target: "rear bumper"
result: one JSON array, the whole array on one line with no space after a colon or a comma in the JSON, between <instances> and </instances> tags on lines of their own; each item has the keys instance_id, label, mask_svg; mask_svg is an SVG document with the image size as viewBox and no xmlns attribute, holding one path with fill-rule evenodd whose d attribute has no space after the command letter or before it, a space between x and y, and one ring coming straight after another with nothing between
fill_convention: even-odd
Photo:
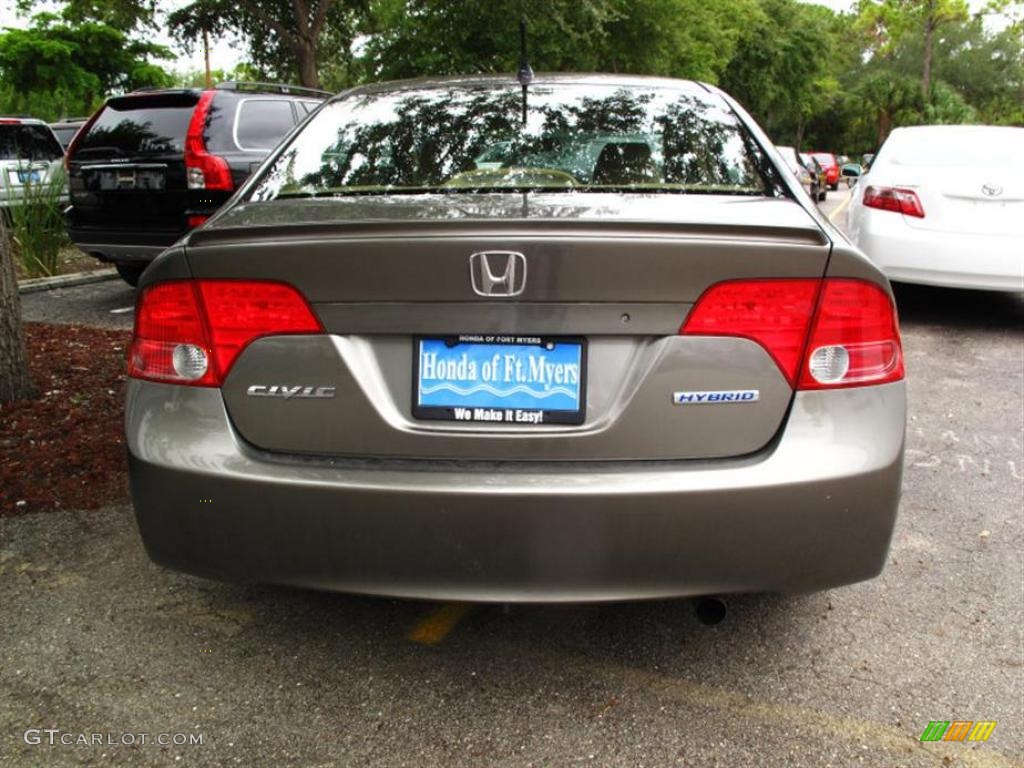
<instances>
[{"instance_id":1,"label":"rear bumper","mask_svg":"<svg viewBox=\"0 0 1024 768\"><path fill-rule=\"evenodd\" d=\"M332 460L280 461L252 451L233 432L219 391L130 381L126 416L132 490L139 527L147 550L156 562L187 572L230 580L269 582L344 591L423 598L507 601L618 600L746 591L806 591L850 583L876 576L884 566L900 494L905 416L905 390L902 382L878 387L798 394L783 432L771 448L753 457L725 461L570 463Z\"/></svg>"},{"instance_id":2,"label":"rear bumper","mask_svg":"<svg viewBox=\"0 0 1024 768\"><path fill-rule=\"evenodd\" d=\"M1004 291L1024 291L1024 249L1019 236L991 234L963 234L916 229L905 223L900 215L863 209L860 214L861 220L854 234L854 241L886 275L892 281L947 287Z\"/></svg>"},{"instance_id":3,"label":"rear bumper","mask_svg":"<svg viewBox=\"0 0 1024 768\"><path fill-rule=\"evenodd\" d=\"M187 230L168 232L139 232L119 230L106 230L68 226L67 231L70 239L79 249L89 255L96 256L106 261L133 263L149 263L159 254L187 233Z\"/></svg>"}]
</instances>

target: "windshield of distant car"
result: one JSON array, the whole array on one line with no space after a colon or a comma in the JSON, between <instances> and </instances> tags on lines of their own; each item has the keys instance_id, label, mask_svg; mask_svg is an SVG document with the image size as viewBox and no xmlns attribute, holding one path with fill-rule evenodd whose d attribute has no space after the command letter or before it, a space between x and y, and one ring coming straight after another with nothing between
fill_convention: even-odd
<instances>
[{"instance_id":1,"label":"windshield of distant car","mask_svg":"<svg viewBox=\"0 0 1024 768\"><path fill-rule=\"evenodd\" d=\"M289 197L422 192L561 191L692 192L763 195L769 187L762 173L767 162L743 126L721 97L695 88L614 86L598 84L534 84L529 90L526 126L522 124L522 98L518 87L462 84L359 94L325 105L262 174L248 195L254 202Z\"/></svg>"},{"instance_id":2,"label":"windshield of distant car","mask_svg":"<svg viewBox=\"0 0 1024 768\"><path fill-rule=\"evenodd\" d=\"M52 161L60 158L64 155L62 148L48 127L37 124L0 124L0 160Z\"/></svg>"},{"instance_id":3,"label":"windshield of distant car","mask_svg":"<svg viewBox=\"0 0 1024 768\"><path fill-rule=\"evenodd\" d=\"M925 130L894 133L884 147L884 156L887 161L900 166L954 167L1006 169L1013 168L1024 170L1024 128L1001 128L969 129L955 131L945 130Z\"/></svg>"}]
</instances>

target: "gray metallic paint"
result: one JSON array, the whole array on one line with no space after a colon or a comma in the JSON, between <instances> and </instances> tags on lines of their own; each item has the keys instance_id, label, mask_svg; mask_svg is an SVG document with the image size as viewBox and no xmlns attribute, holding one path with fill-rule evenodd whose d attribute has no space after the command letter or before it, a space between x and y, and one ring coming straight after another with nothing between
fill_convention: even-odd
<instances>
[{"instance_id":1,"label":"gray metallic paint","mask_svg":"<svg viewBox=\"0 0 1024 768\"><path fill-rule=\"evenodd\" d=\"M897 509L903 453L905 384L798 394L782 434L770 447L754 456L720 461L588 462L560 466L531 462L468 462L275 459L252 449L232 429L219 391L130 381L127 418L133 496L144 543L155 561L199 575L377 594L444 599L519 601L615 600L757 590L795 591L826 588L873 577L883 566Z\"/></svg>"},{"instance_id":2,"label":"gray metallic paint","mask_svg":"<svg viewBox=\"0 0 1024 768\"><path fill-rule=\"evenodd\" d=\"M223 391L129 381L126 421L133 496L143 540L156 562L211 577L413 597L545 601L627 599L755 590L794 591L825 588L873 577L884 564L899 499L906 404L904 384L795 393L768 373L761 348L738 339L675 338L674 331L700 293L714 281L741 277L838 276L870 280L891 291L883 276L820 213L785 172L777 180L793 199L662 195L445 195L438 199L314 201L254 205L243 201L258 172L210 222L153 263L140 285L184 276L289 279L308 296L333 337L293 346L271 337L242 354ZM647 369L607 366L588 382L592 413L581 427L544 427L544 435L463 425L413 423L408 416L411 334L439 330L569 332L593 336L597 359L646 360ZM262 421L257 407L238 402L240 389L257 376L305 378L322 374L344 378L346 395L358 399L372 388L375 404L322 418L322 401L294 404L310 413L278 410ZM658 369L658 360L672 372L651 390L740 388L756 377L768 407L756 412L705 406L665 418L666 405L644 399L634 430L615 434L615 423L638 397L628 391ZM522 301L495 301L489 309L471 294L464 258L479 247L520 249L545 265ZM719 92L772 158L769 140L735 102L711 86L647 78L543 75L540 81L641 83ZM680 435L667 428L674 418L691 420ZM489 83L496 78L453 78L448 83ZM748 369L725 383L736 360ZM363 90L436 84L417 81ZM672 386L681 376L694 386Z\"/></svg>"},{"instance_id":3,"label":"gray metallic paint","mask_svg":"<svg viewBox=\"0 0 1024 768\"><path fill-rule=\"evenodd\" d=\"M271 337L256 341L240 356L221 389L234 426L245 439L259 447L280 452L377 457L586 460L623 459L704 458L748 454L763 447L778 430L793 392L768 354L756 343L745 339L671 336L659 338L588 337L587 419L581 426L520 426L417 421L411 416L413 342L409 336L345 336ZM760 401L695 408L672 404L671 394L678 390L715 390L760 388ZM329 400L293 400L248 397L245 392L251 384L294 384L336 386L336 397Z\"/></svg>"}]
</instances>

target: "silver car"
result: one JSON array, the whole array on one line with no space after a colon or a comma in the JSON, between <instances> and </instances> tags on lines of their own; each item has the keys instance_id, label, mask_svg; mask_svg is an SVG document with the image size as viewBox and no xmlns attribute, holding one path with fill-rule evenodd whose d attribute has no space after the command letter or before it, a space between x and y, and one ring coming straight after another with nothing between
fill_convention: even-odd
<instances>
[{"instance_id":1,"label":"silver car","mask_svg":"<svg viewBox=\"0 0 1024 768\"><path fill-rule=\"evenodd\" d=\"M538 77L525 93L514 80L495 77L411 81L358 88L335 97L295 131L212 220L159 257L142 277L130 355L126 423L132 489L141 535L154 561L208 577L398 596L501 601L614 600L733 592L818 590L874 577L885 562L900 493L905 421L904 366L893 298L884 276L818 213L754 122L727 94L704 84L664 79L576 75ZM597 136L603 146L585 173L576 166ZM476 161L495 146L502 163L480 170Z\"/></svg>"},{"instance_id":2,"label":"silver car","mask_svg":"<svg viewBox=\"0 0 1024 768\"><path fill-rule=\"evenodd\" d=\"M30 118L0 116L0 209L20 205L25 197L25 191L33 185L45 187L51 184L63 184L63 148L49 126L43 121ZM66 203L68 198L67 191L63 190L53 190L61 202Z\"/></svg>"}]
</instances>

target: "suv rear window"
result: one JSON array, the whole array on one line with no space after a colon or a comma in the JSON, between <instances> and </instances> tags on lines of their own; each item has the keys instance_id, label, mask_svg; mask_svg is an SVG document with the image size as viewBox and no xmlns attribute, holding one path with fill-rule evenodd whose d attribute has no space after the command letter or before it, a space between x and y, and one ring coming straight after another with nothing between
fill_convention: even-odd
<instances>
[{"instance_id":1,"label":"suv rear window","mask_svg":"<svg viewBox=\"0 0 1024 768\"><path fill-rule=\"evenodd\" d=\"M63 151L59 143L46 126L29 124L0 124L0 160L27 160L50 161L63 157Z\"/></svg>"},{"instance_id":2,"label":"suv rear window","mask_svg":"<svg viewBox=\"0 0 1024 768\"><path fill-rule=\"evenodd\" d=\"M459 85L358 94L324 105L252 188L251 199L260 201L290 196L529 190L563 191L690 192L766 195L765 158L735 115L720 97L698 89L566 83L534 84L529 91L526 126L522 125L522 101L519 89L501 85L468 87Z\"/></svg>"},{"instance_id":3,"label":"suv rear window","mask_svg":"<svg viewBox=\"0 0 1024 768\"><path fill-rule=\"evenodd\" d=\"M78 147L76 155L86 154L94 156L113 155L139 155L183 152L186 133L198 98L194 93L179 94L162 94L150 96L129 96L111 99Z\"/></svg>"},{"instance_id":4,"label":"suv rear window","mask_svg":"<svg viewBox=\"0 0 1024 768\"><path fill-rule=\"evenodd\" d=\"M239 106L236 121L236 140L240 150L273 149L294 125L294 116L290 101L265 99L245 99Z\"/></svg>"}]
</instances>

